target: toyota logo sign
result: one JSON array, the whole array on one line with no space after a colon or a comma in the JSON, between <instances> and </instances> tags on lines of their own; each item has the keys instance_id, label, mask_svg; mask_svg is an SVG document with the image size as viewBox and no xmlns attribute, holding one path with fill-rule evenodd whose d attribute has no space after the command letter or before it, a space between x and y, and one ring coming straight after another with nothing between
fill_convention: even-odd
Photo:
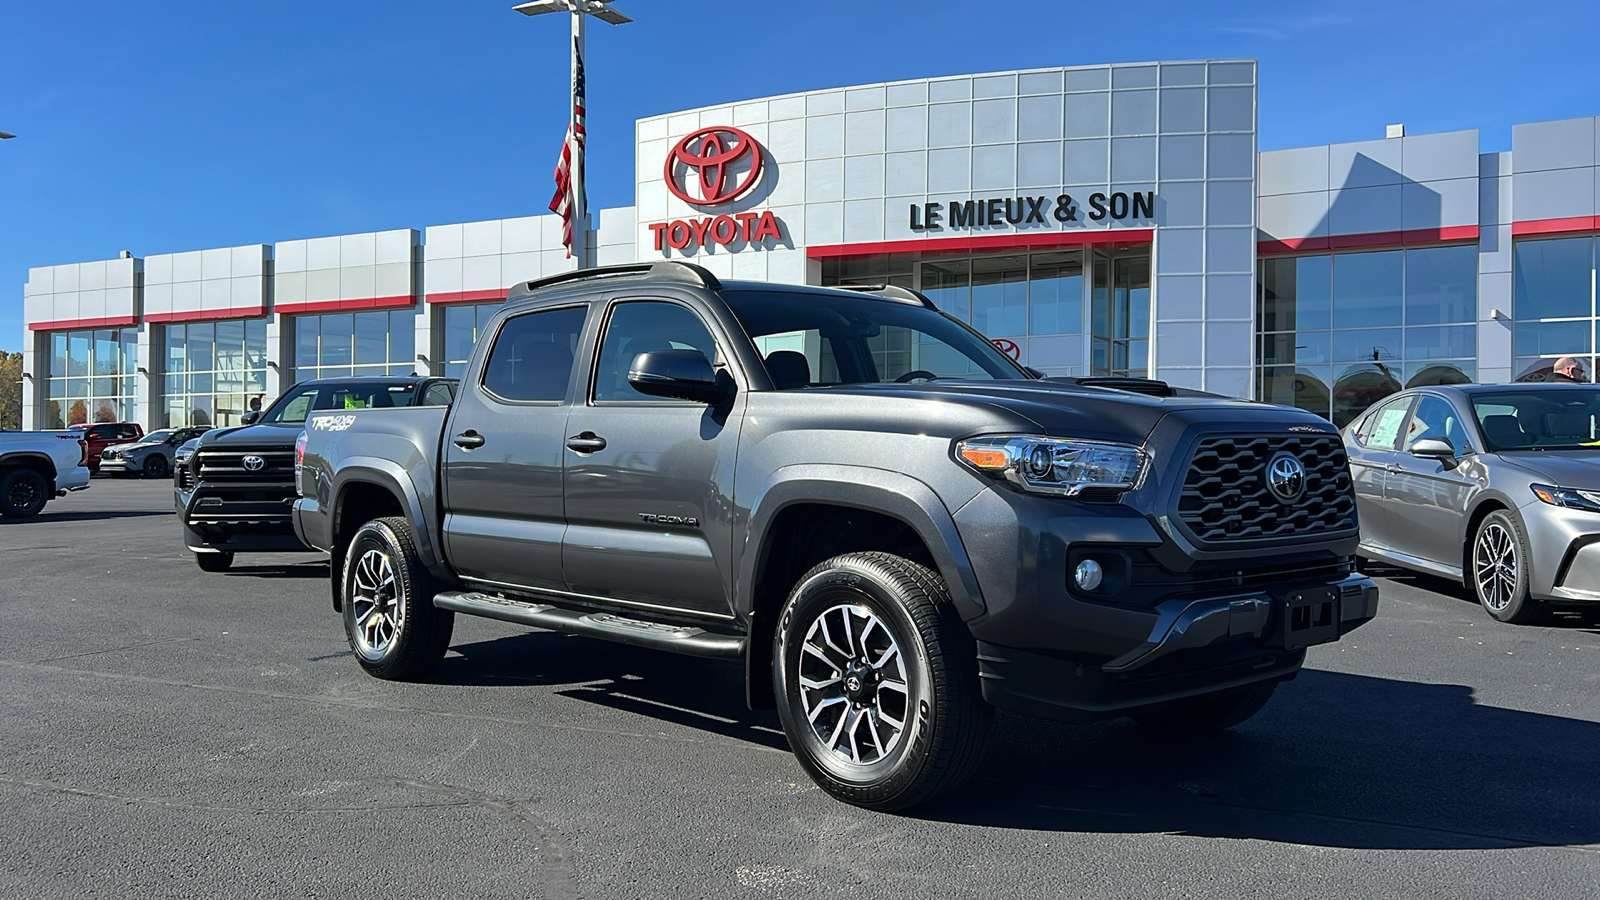
<instances>
[{"instance_id":1,"label":"toyota logo sign","mask_svg":"<svg viewBox=\"0 0 1600 900\"><path fill-rule=\"evenodd\" d=\"M1277 499L1285 503L1292 503L1302 495L1305 489L1306 473L1304 466L1296 456L1284 450L1271 458L1266 469L1267 486Z\"/></svg>"},{"instance_id":2,"label":"toyota logo sign","mask_svg":"<svg viewBox=\"0 0 1600 900\"><path fill-rule=\"evenodd\" d=\"M243 468L251 472L258 472L265 468L266 462L262 456L256 455L245 455L242 460Z\"/></svg>"},{"instance_id":3,"label":"toyota logo sign","mask_svg":"<svg viewBox=\"0 0 1600 900\"><path fill-rule=\"evenodd\" d=\"M742 130L727 126L700 128L681 140L668 152L664 168L664 178L670 192L684 202L697 206L712 206L731 202L748 194L759 182L765 154L755 140Z\"/></svg>"}]
</instances>

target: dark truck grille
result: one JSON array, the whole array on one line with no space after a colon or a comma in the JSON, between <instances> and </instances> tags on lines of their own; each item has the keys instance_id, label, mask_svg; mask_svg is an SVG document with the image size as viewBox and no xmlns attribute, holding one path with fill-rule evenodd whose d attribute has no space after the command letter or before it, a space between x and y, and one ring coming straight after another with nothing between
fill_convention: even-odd
<instances>
[{"instance_id":1,"label":"dark truck grille","mask_svg":"<svg viewBox=\"0 0 1600 900\"><path fill-rule=\"evenodd\" d=\"M190 464L186 463L175 468L175 478L178 487L185 491L189 491L193 489L196 483L193 470Z\"/></svg>"},{"instance_id":2,"label":"dark truck grille","mask_svg":"<svg viewBox=\"0 0 1600 900\"><path fill-rule=\"evenodd\" d=\"M294 485L294 448L274 448L270 449L217 450L207 449L199 450L196 455L196 465L200 482L207 483L248 482L253 484ZM258 469L246 468L246 457L260 457L264 464Z\"/></svg>"},{"instance_id":3,"label":"dark truck grille","mask_svg":"<svg viewBox=\"0 0 1600 900\"><path fill-rule=\"evenodd\" d=\"M1201 439L1194 452L1179 500L1179 519L1197 540L1211 544L1247 542L1280 537L1324 536L1356 530L1354 502L1346 455L1339 436L1326 434L1216 435ZM1293 454L1305 468L1304 492L1294 501L1283 502L1268 488L1266 467L1281 450Z\"/></svg>"}]
</instances>

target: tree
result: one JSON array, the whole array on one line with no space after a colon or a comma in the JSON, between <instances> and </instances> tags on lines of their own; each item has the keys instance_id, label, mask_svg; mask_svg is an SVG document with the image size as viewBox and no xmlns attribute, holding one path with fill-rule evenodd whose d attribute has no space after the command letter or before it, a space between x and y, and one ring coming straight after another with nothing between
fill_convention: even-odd
<instances>
[{"instance_id":1,"label":"tree","mask_svg":"<svg viewBox=\"0 0 1600 900\"><path fill-rule=\"evenodd\" d=\"M21 352L11 353L0 350L0 430L13 429L20 429L22 422L22 394L21 377L23 356Z\"/></svg>"}]
</instances>

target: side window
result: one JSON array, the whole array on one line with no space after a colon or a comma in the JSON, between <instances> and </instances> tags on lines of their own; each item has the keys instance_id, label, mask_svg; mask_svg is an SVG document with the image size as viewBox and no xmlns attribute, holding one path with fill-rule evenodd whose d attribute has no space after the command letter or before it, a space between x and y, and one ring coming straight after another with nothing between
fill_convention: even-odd
<instances>
[{"instance_id":1,"label":"side window","mask_svg":"<svg viewBox=\"0 0 1600 900\"><path fill-rule=\"evenodd\" d=\"M1404 448L1409 451L1416 441L1426 439L1442 439L1448 441L1459 454L1468 448L1467 433L1453 406L1447 401L1436 396L1424 395L1418 402L1407 425Z\"/></svg>"},{"instance_id":2,"label":"side window","mask_svg":"<svg viewBox=\"0 0 1600 900\"><path fill-rule=\"evenodd\" d=\"M597 359L593 396L596 401L617 401L640 400L656 402L671 402L637 392L627 380L627 373L635 357L640 353L676 349L700 350L714 364L717 360L716 344L702 320L688 308L666 301L630 301L615 305L611 314Z\"/></svg>"},{"instance_id":3,"label":"side window","mask_svg":"<svg viewBox=\"0 0 1600 900\"><path fill-rule=\"evenodd\" d=\"M421 406L448 406L452 402L453 394L450 383L438 382L430 385L426 390L421 400Z\"/></svg>"},{"instance_id":4,"label":"side window","mask_svg":"<svg viewBox=\"0 0 1600 900\"><path fill-rule=\"evenodd\" d=\"M1356 442L1365 447L1391 450L1395 448L1399 435L1400 429L1406 418L1406 414L1411 402L1410 396L1390 401L1365 418L1355 434Z\"/></svg>"},{"instance_id":5,"label":"side window","mask_svg":"<svg viewBox=\"0 0 1600 900\"><path fill-rule=\"evenodd\" d=\"M520 315L506 321L496 337L483 372L482 385L489 392L502 399L521 401L560 401L565 399L573 365L575 348L586 317L586 307L572 307Z\"/></svg>"}]
</instances>

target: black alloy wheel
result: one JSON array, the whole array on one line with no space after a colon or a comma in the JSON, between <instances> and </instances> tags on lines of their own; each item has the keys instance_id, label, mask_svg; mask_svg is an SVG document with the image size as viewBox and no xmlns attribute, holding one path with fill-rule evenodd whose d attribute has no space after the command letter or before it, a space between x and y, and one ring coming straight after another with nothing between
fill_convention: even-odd
<instances>
[{"instance_id":1,"label":"black alloy wheel","mask_svg":"<svg viewBox=\"0 0 1600 900\"><path fill-rule=\"evenodd\" d=\"M43 476L31 469L13 468L0 473L0 515L12 518L28 518L36 515L42 510L49 498L49 486Z\"/></svg>"},{"instance_id":2,"label":"black alloy wheel","mask_svg":"<svg viewBox=\"0 0 1600 900\"><path fill-rule=\"evenodd\" d=\"M142 475L147 478L164 478L170 473L165 457L158 453L153 453L145 459L142 468Z\"/></svg>"}]
</instances>

